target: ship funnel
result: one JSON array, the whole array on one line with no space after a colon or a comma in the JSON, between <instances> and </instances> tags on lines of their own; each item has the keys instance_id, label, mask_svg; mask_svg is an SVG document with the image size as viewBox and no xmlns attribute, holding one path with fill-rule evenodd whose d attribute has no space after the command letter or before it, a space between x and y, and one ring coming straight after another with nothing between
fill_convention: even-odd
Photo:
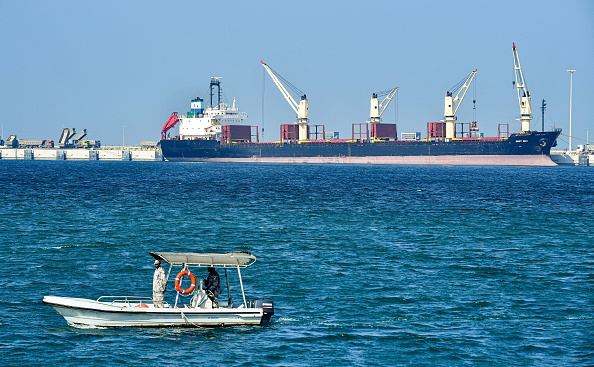
<instances>
[{"instance_id":1,"label":"ship funnel","mask_svg":"<svg viewBox=\"0 0 594 367\"><path fill-rule=\"evenodd\" d=\"M196 114L203 114L204 109L203 104L203 99L200 98L200 97L196 97L198 98L192 100L191 103L191 112L195 113Z\"/></svg>"}]
</instances>

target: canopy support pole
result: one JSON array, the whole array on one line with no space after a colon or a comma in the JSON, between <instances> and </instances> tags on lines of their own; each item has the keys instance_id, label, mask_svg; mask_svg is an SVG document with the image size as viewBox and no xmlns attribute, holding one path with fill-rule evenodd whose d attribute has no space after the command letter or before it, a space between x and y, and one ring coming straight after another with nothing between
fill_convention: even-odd
<instances>
[{"instance_id":1,"label":"canopy support pole","mask_svg":"<svg viewBox=\"0 0 594 367\"><path fill-rule=\"evenodd\" d=\"M227 268L225 266L224 268L226 283L227 290L228 296L228 306L229 308L232 304L232 298L230 292L228 276Z\"/></svg>"},{"instance_id":2,"label":"canopy support pole","mask_svg":"<svg viewBox=\"0 0 594 367\"><path fill-rule=\"evenodd\" d=\"M247 309L247 303L245 295L244 288L242 280L241 273L239 265L237 265L237 267L239 278L241 289L244 305Z\"/></svg>"}]
</instances>

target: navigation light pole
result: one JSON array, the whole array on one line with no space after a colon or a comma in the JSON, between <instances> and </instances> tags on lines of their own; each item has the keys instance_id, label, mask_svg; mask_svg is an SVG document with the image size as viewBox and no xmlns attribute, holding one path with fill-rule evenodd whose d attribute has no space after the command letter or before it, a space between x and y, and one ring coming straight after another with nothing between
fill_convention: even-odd
<instances>
[{"instance_id":1,"label":"navigation light pole","mask_svg":"<svg viewBox=\"0 0 594 367\"><path fill-rule=\"evenodd\" d=\"M577 70L571 69L566 71L570 73L570 94L569 123L569 150L571 153L572 149L572 81L573 73Z\"/></svg>"}]
</instances>

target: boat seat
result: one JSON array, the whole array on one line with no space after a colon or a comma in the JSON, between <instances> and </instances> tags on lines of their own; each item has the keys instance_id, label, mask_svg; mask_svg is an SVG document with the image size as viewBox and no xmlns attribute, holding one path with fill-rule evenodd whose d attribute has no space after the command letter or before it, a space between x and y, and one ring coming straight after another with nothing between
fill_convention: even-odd
<instances>
[{"instance_id":1,"label":"boat seat","mask_svg":"<svg viewBox=\"0 0 594 367\"><path fill-rule=\"evenodd\" d=\"M206 294L203 290L200 290L195 292L194 296L192 297L191 302L190 304L192 308L195 308L202 307L208 298Z\"/></svg>"}]
</instances>

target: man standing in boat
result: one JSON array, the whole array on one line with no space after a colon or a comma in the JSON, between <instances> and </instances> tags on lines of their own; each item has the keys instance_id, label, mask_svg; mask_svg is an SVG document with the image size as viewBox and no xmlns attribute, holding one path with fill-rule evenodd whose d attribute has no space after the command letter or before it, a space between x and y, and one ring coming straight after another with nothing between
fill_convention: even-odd
<instances>
[{"instance_id":1,"label":"man standing in boat","mask_svg":"<svg viewBox=\"0 0 594 367\"><path fill-rule=\"evenodd\" d=\"M166 276L164 270L161 266L160 260L155 260L154 263L155 267L156 267L153 278L153 303L155 308L163 308L164 294L167 284L166 280Z\"/></svg>"},{"instance_id":2,"label":"man standing in boat","mask_svg":"<svg viewBox=\"0 0 594 367\"><path fill-rule=\"evenodd\" d=\"M209 298L212 302L214 308L218 308L218 297L221 292L220 283L220 279L219 275L212 265L207 268L209 273L205 283L206 290Z\"/></svg>"}]
</instances>

